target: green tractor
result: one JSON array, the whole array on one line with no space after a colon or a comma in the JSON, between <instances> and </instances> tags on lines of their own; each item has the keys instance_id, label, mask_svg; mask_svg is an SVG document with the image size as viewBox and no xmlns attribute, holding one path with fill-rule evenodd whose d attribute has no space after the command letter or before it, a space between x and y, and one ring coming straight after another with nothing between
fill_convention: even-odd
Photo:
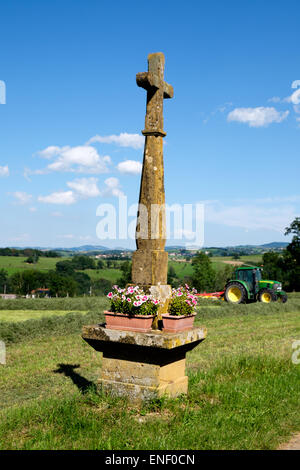
<instances>
[{"instance_id":1,"label":"green tractor","mask_svg":"<svg viewBox=\"0 0 300 470\"><path fill-rule=\"evenodd\" d=\"M287 295L282 289L282 285L280 282L271 280L262 280L262 267L241 267L234 270L233 278L226 283L224 294L224 297L227 302L238 304L253 301L259 301L264 303L268 303L279 300L284 303L287 301Z\"/></svg>"}]
</instances>

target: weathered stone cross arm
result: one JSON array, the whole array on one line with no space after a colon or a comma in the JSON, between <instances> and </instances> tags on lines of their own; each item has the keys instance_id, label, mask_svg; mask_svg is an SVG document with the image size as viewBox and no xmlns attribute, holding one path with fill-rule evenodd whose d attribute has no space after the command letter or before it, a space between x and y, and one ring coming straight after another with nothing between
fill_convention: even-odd
<instances>
[{"instance_id":1,"label":"weathered stone cross arm","mask_svg":"<svg viewBox=\"0 0 300 470\"><path fill-rule=\"evenodd\" d=\"M163 102L164 98L172 98L174 93L173 91L173 87L164 81L164 69L165 59L163 53L159 52L160 53L153 53L148 55L148 72L144 72L136 74L136 81L138 86L147 90L147 102L145 122L145 128L141 133L146 136L165 137L166 134L163 129Z\"/></svg>"},{"instance_id":2,"label":"weathered stone cross arm","mask_svg":"<svg viewBox=\"0 0 300 470\"><path fill-rule=\"evenodd\" d=\"M148 91L152 89L157 89L161 88L161 82L158 76L155 75L151 72L141 72L143 73L138 73L136 76L136 81L138 86ZM173 98L174 92L172 85L169 84L165 82L163 82L163 98L167 99L168 98Z\"/></svg>"}]
</instances>

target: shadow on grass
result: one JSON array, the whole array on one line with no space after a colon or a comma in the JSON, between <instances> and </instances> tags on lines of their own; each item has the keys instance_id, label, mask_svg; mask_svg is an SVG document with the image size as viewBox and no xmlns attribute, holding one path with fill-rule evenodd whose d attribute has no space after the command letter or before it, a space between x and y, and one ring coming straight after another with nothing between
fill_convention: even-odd
<instances>
[{"instance_id":1,"label":"shadow on grass","mask_svg":"<svg viewBox=\"0 0 300 470\"><path fill-rule=\"evenodd\" d=\"M79 368L81 364L66 364L60 363L62 364L58 364L58 369L54 370L55 374L56 373L64 374L66 377L70 377L70 378L80 391L83 395L84 394L91 390L96 391L96 385L92 382L88 380L75 371L75 369Z\"/></svg>"}]
</instances>

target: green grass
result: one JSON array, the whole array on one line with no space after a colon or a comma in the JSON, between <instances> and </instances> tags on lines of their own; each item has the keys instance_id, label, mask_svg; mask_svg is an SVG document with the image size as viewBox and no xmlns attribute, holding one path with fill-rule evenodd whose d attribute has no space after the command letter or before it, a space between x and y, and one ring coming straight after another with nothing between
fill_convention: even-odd
<instances>
[{"instance_id":1,"label":"green grass","mask_svg":"<svg viewBox=\"0 0 300 470\"><path fill-rule=\"evenodd\" d=\"M119 269L105 268L100 270L96 270L88 269L81 272L83 272L89 275L92 280L105 279L106 279L112 282L116 282L122 275L122 271Z\"/></svg>"},{"instance_id":2,"label":"green grass","mask_svg":"<svg viewBox=\"0 0 300 470\"><path fill-rule=\"evenodd\" d=\"M3 310L37 310L35 311L47 310L82 311L95 311L103 309L104 304L108 303L107 297L101 297L85 296L83 297L45 298L41 298L31 299L22 298L11 300L6 300L0 299L0 312Z\"/></svg>"},{"instance_id":3,"label":"green grass","mask_svg":"<svg viewBox=\"0 0 300 470\"><path fill-rule=\"evenodd\" d=\"M208 338L187 356L187 370L189 377L189 396L176 399L163 399L136 407L124 400L107 397L95 393L95 383L100 374L101 356L80 338L81 321L95 322L100 306L100 298L96 307L69 329L65 322L68 316L57 317L57 329L38 331L21 342L9 344L7 348L7 366L0 366L0 449L152 449L276 449L280 443L289 439L292 433L300 430L299 402L300 392L300 367L291 363L292 342L300 337L300 299L297 294L291 296L287 304L262 305L258 304L234 306L219 302L201 301L196 321L198 325L204 324L208 329ZM44 322L45 318L23 322Z\"/></svg>"},{"instance_id":4,"label":"green grass","mask_svg":"<svg viewBox=\"0 0 300 470\"><path fill-rule=\"evenodd\" d=\"M29 264L25 262L27 258L25 257L20 257L0 256L0 269L5 269L8 273L9 276L18 272L26 270L32 270L44 271L55 270L56 264L59 261L71 259L72 258L52 258L40 257L36 264ZM112 282L115 282L121 277L122 273L120 269L105 268L105 269L96 270L90 269L82 271L90 276L92 280L96 280L101 278L109 280ZM117 263L121 265L121 262Z\"/></svg>"},{"instance_id":5,"label":"green grass","mask_svg":"<svg viewBox=\"0 0 300 470\"><path fill-rule=\"evenodd\" d=\"M62 258L52 258L40 257L36 264L29 264L25 262L28 257L18 257L4 256L0 256L0 269L4 269L8 271L9 276L17 272L25 270L32 269L42 271L55 270L55 266L57 262L62 260Z\"/></svg>"},{"instance_id":6,"label":"green grass","mask_svg":"<svg viewBox=\"0 0 300 470\"><path fill-rule=\"evenodd\" d=\"M172 266L174 269L176 273L176 276L180 279L184 279L185 276L190 277L191 277L193 273L193 269L191 263L189 262L183 262L173 261L169 261L169 266Z\"/></svg>"},{"instance_id":7,"label":"green grass","mask_svg":"<svg viewBox=\"0 0 300 470\"><path fill-rule=\"evenodd\" d=\"M233 257L212 257L211 259L214 269L218 270L224 268L222 267L226 266L227 262L242 262L245 264L251 264L249 265L255 264L259 266L262 264L262 256L260 255L248 255L244 256L241 256L239 260L234 260Z\"/></svg>"},{"instance_id":8,"label":"green grass","mask_svg":"<svg viewBox=\"0 0 300 470\"><path fill-rule=\"evenodd\" d=\"M73 312L62 310L40 310L42 311L34 310L0 310L0 322L21 322L25 321L29 319L36 319L45 317L60 316L65 315L69 313L73 313ZM82 311L77 313L83 314L87 313L87 311Z\"/></svg>"}]
</instances>

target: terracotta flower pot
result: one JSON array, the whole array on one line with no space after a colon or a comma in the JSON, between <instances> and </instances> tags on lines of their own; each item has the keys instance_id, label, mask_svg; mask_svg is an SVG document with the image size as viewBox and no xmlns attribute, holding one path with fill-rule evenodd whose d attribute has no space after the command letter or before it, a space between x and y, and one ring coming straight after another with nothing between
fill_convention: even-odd
<instances>
[{"instance_id":1,"label":"terracotta flower pot","mask_svg":"<svg viewBox=\"0 0 300 470\"><path fill-rule=\"evenodd\" d=\"M134 316L126 314L114 312L104 311L106 322L106 328L111 329L126 330L142 332L147 332L151 331L151 326L155 315L134 315Z\"/></svg>"},{"instance_id":2,"label":"terracotta flower pot","mask_svg":"<svg viewBox=\"0 0 300 470\"><path fill-rule=\"evenodd\" d=\"M166 314L162 314L163 322L163 330L164 332L175 333L181 331L189 330L189 329L193 328L194 321L196 314L192 314L187 316L182 315L178 316Z\"/></svg>"}]
</instances>

